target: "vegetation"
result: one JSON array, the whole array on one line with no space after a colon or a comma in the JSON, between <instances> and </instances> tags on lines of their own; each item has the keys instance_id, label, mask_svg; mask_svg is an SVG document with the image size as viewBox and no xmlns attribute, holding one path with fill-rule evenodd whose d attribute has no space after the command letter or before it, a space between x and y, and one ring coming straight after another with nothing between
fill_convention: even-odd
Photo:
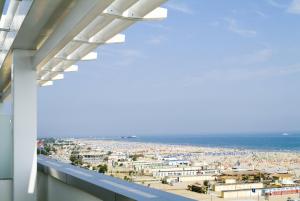
<instances>
[{"instance_id":1,"label":"vegetation","mask_svg":"<svg viewBox=\"0 0 300 201\"><path fill-rule=\"evenodd\" d=\"M82 157L82 156L74 154L71 154L70 158L69 158L71 162L72 166L73 165L79 166L83 164Z\"/></svg>"},{"instance_id":2,"label":"vegetation","mask_svg":"<svg viewBox=\"0 0 300 201\"><path fill-rule=\"evenodd\" d=\"M37 154L40 155L40 154L43 155L48 156L49 154L46 150L39 148L37 150Z\"/></svg>"},{"instance_id":3,"label":"vegetation","mask_svg":"<svg viewBox=\"0 0 300 201\"><path fill-rule=\"evenodd\" d=\"M134 161L138 161L136 160L140 157L144 157L144 155L142 154L133 154L135 155L130 155L129 158L130 158Z\"/></svg>"},{"instance_id":4,"label":"vegetation","mask_svg":"<svg viewBox=\"0 0 300 201\"><path fill-rule=\"evenodd\" d=\"M131 183L132 179L130 177L126 176L124 176L124 180L126 181L130 181Z\"/></svg>"},{"instance_id":5,"label":"vegetation","mask_svg":"<svg viewBox=\"0 0 300 201\"><path fill-rule=\"evenodd\" d=\"M130 170L129 173L130 177L131 176L135 174L135 171Z\"/></svg>"},{"instance_id":6,"label":"vegetation","mask_svg":"<svg viewBox=\"0 0 300 201\"><path fill-rule=\"evenodd\" d=\"M55 141L55 138L43 138L42 141L46 144L53 143L51 144L55 143L56 139Z\"/></svg>"},{"instance_id":7,"label":"vegetation","mask_svg":"<svg viewBox=\"0 0 300 201\"><path fill-rule=\"evenodd\" d=\"M243 175L242 177L242 181L248 181L249 180L249 176L247 175Z\"/></svg>"},{"instance_id":8,"label":"vegetation","mask_svg":"<svg viewBox=\"0 0 300 201\"><path fill-rule=\"evenodd\" d=\"M190 185L189 184L188 189L194 192L202 193L203 194L207 194L208 190L208 186L200 185L194 184L196 185Z\"/></svg>"},{"instance_id":9,"label":"vegetation","mask_svg":"<svg viewBox=\"0 0 300 201\"><path fill-rule=\"evenodd\" d=\"M168 184L167 180L163 179L161 180L162 182L162 184Z\"/></svg>"},{"instance_id":10,"label":"vegetation","mask_svg":"<svg viewBox=\"0 0 300 201\"><path fill-rule=\"evenodd\" d=\"M102 165L98 165L98 169L99 167L98 171L99 173L103 173L103 174L107 172L108 170L108 168L106 164Z\"/></svg>"},{"instance_id":11,"label":"vegetation","mask_svg":"<svg viewBox=\"0 0 300 201\"><path fill-rule=\"evenodd\" d=\"M44 147L39 147L38 146L37 151L38 156L39 154L48 156L49 154L50 156L51 152L57 153L56 152L57 150L56 149L53 145L49 144L45 144Z\"/></svg>"}]
</instances>

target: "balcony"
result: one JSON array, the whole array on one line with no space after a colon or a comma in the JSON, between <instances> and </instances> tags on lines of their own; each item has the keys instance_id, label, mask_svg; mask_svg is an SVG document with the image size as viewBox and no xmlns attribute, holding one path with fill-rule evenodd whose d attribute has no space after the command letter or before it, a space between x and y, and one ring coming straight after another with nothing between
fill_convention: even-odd
<instances>
[{"instance_id":1,"label":"balcony","mask_svg":"<svg viewBox=\"0 0 300 201\"><path fill-rule=\"evenodd\" d=\"M0 201L12 201L14 196L18 195L13 189L20 189L21 184L27 195L34 195L34 200L41 201L127 201L170 201L190 201L190 199L140 185L128 182L112 177L64 163L41 156L37 160L37 176L36 181L34 176L30 176L29 178L25 178L23 183L18 183L14 180L13 155L13 142L12 133L11 116L7 115L0 115ZM29 189L33 186L32 190Z\"/></svg>"},{"instance_id":2,"label":"balcony","mask_svg":"<svg viewBox=\"0 0 300 201\"><path fill-rule=\"evenodd\" d=\"M185 201L191 201L191 199L186 198L140 185L128 182L92 171L66 164L43 157L39 157L38 160L37 196L39 201L101 201L99 200L108 201Z\"/></svg>"},{"instance_id":3,"label":"balcony","mask_svg":"<svg viewBox=\"0 0 300 201\"><path fill-rule=\"evenodd\" d=\"M159 7L168 0L68 0L44 0L40 1L28 0L0 0L0 85L0 201L33 201L37 200L46 201L61 201L128 200L189 200L178 196L130 183L48 159L42 158L37 159L36 150L37 128L37 87L50 86L55 81L63 79L64 73L78 71L77 62L97 59L97 54L94 50L98 47L105 44L120 43L125 41L125 35L121 33L136 22L147 20L159 20L167 18L167 9ZM10 104L11 111L2 113L7 115L2 115L1 110L5 104Z\"/></svg>"}]
</instances>

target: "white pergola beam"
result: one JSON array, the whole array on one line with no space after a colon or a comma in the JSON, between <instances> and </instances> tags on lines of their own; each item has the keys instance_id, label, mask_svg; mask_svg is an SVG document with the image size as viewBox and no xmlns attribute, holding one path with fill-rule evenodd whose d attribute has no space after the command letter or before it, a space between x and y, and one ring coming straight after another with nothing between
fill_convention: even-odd
<instances>
[{"instance_id":1,"label":"white pergola beam","mask_svg":"<svg viewBox=\"0 0 300 201\"><path fill-rule=\"evenodd\" d=\"M50 72L56 72L60 73L67 72L77 72L79 68L78 67L77 65L70 65L72 66L64 67L56 67L49 69L44 69L40 71L41 73Z\"/></svg>"},{"instance_id":2,"label":"white pergola beam","mask_svg":"<svg viewBox=\"0 0 300 201\"><path fill-rule=\"evenodd\" d=\"M40 84L41 87L50 86L54 85L53 84L53 81L47 81L42 84Z\"/></svg>"},{"instance_id":3,"label":"white pergola beam","mask_svg":"<svg viewBox=\"0 0 300 201\"><path fill-rule=\"evenodd\" d=\"M0 68L2 68L3 63L5 59L7 56L7 54L10 50L17 34L30 7L32 2L32 0L23 1L11 0L9 4L7 9L7 13L1 17L0 26L1 27L0 34L0 41L1 53L5 55L3 57L1 54L0 61Z\"/></svg>"},{"instance_id":4,"label":"white pergola beam","mask_svg":"<svg viewBox=\"0 0 300 201\"><path fill-rule=\"evenodd\" d=\"M124 43L126 38L124 34L118 34L114 36L110 39L105 42L105 44L109 44L120 43Z\"/></svg>"},{"instance_id":5,"label":"white pergola beam","mask_svg":"<svg viewBox=\"0 0 300 201\"><path fill-rule=\"evenodd\" d=\"M159 7L157 8L146 15L144 16L144 20L161 20L166 19L168 14L168 10L165 8Z\"/></svg>"},{"instance_id":6,"label":"white pergola beam","mask_svg":"<svg viewBox=\"0 0 300 201\"><path fill-rule=\"evenodd\" d=\"M113 0L86 0L82 1L74 1L74 5L72 9L68 15L67 15L56 29L55 31L37 52L33 59L33 63L39 70L43 66L52 58L71 41L72 41L74 37L78 35L89 23L99 15L99 12L101 12L111 4Z\"/></svg>"},{"instance_id":7,"label":"white pergola beam","mask_svg":"<svg viewBox=\"0 0 300 201\"><path fill-rule=\"evenodd\" d=\"M94 45L109 44L120 43L124 43L125 41L125 35L123 34L118 34L114 36L110 39L106 41L104 41L98 40L93 37L87 40L86 39L82 39L78 37L75 37L73 41L74 42L76 42L86 44Z\"/></svg>"},{"instance_id":8,"label":"white pergola beam","mask_svg":"<svg viewBox=\"0 0 300 201\"><path fill-rule=\"evenodd\" d=\"M79 68L78 69L78 65L72 65L64 69L64 72L77 72Z\"/></svg>"},{"instance_id":9,"label":"white pergola beam","mask_svg":"<svg viewBox=\"0 0 300 201\"><path fill-rule=\"evenodd\" d=\"M51 43L48 47L53 46L53 50L48 50L56 54L51 57L46 58L39 62L39 55L41 55L48 45L48 41L55 40L55 33L51 36L36 54L33 59L33 61L37 66L38 71L42 78L39 83L41 84L45 81L52 80L53 72L59 73L62 66L70 66L79 61L85 61L97 59L97 54L93 51L100 45L106 44L121 43L125 41L125 35L119 33L121 32L139 20L155 20L167 17L167 9L158 7L167 0L116 0L107 4L106 9L102 6L102 11L98 9L92 13L95 17L89 21L85 20L85 27L80 30L73 31L71 30L73 38L66 42L64 46L60 46L59 49ZM91 13L86 7L85 12ZM90 6L89 9L93 10L95 8ZM44 71L52 72L51 74ZM84 13L80 10L80 14ZM72 22L73 18L69 20Z\"/></svg>"},{"instance_id":10,"label":"white pergola beam","mask_svg":"<svg viewBox=\"0 0 300 201\"><path fill-rule=\"evenodd\" d=\"M151 21L156 20L162 20L166 18L168 13L166 8L164 8L158 7L149 13L144 16L140 16L138 15L133 11L129 9L122 13L116 12L114 11L116 10L111 10L107 9L104 13L106 15L125 20L136 21L142 21L147 20Z\"/></svg>"},{"instance_id":11,"label":"white pergola beam","mask_svg":"<svg viewBox=\"0 0 300 201\"><path fill-rule=\"evenodd\" d=\"M52 80L59 80L64 79L64 74L60 73L57 74L50 79Z\"/></svg>"},{"instance_id":12,"label":"white pergola beam","mask_svg":"<svg viewBox=\"0 0 300 201\"><path fill-rule=\"evenodd\" d=\"M97 52L89 52L89 53L82 57L76 56L77 57L70 55L66 57L58 56L60 57L55 57L55 59L67 61L87 61L96 60L98 56Z\"/></svg>"}]
</instances>

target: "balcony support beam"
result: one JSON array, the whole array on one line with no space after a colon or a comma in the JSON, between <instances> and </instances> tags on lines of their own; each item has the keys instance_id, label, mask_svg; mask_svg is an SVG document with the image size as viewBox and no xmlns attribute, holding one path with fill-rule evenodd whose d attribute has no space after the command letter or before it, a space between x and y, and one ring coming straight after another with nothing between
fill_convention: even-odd
<instances>
[{"instance_id":1,"label":"balcony support beam","mask_svg":"<svg viewBox=\"0 0 300 201\"><path fill-rule=\"evenodd\" d=\"M36 72L31 60L32 52L27 50L13 50L12 61L12 92L13 136L13 201L35 201L36 197L35 186L37 170L36 142L37 136L37 95Z\"/></svg>"}]
</instances>

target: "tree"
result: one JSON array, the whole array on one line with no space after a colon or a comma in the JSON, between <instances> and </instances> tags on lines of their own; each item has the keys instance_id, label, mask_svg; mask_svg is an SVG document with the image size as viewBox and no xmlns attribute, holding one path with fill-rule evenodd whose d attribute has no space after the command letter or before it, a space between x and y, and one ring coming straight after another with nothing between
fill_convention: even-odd
<instances>
[{"instance_id":1,"label":"tree","mask_svg":"<svg viewBox=\"0 0 300 201\"><path fill-rule=\"evenodd\" d=\"M52 151L55 153L57 153L57 149L54 147L52 147Z\"/></svg>"},{"instance_id":2,"label":"tree","mask_svg":"<svg viewBox=\"0 0 300 201\"><path fill-rule=\"evenodd\" d=\"M45 149L39 148L38 147L37 152L38 156L40 154L48 156L49 154Z\"/></svg>"},{"instance_id":3,"label":"tree","mask_svg":"<svg viewBox=\"0 0 300 201\"><path fill-rule=\"evenodd\" d=\"M138 157L137 155L134 155L132 158L133 161L137 161Z\"/></svg>"},{"instance_id":4,"label":"tree","mask_svg":"<svg viewBox=\"0 0 300 201\"><path fill-rule=\"evenodd\" d=\"M51 151L51 147L47 145L45 145L44 150L49 153Z\"/></svg>"},{"instance_id":5,"label":"tree","mask_svg":"<svg viewBox=\"0 0 300 201\"><path fill-rule=\"evenodd\" d=\"M99 168L98 172L101 173L106 173L108 170L108 168L106 164L102 165L99 165L98 168Z\"/></svg>"},{"instance_id":6,"label":"tree","mask_svg":"<svg viewBox=\"0 0 300 201\"><path fill-rule=\"evenodd\" d=\"M128 176L124 176L124 180L127 181L132 181Z\"/></svg>"},{"instance_id":7,"label":"tree","mask_svg":"<svg viewBox=\"0 0 300 201\"><path fill-rule=\"evenodd\" d=\"M165 179L160 180L162 181L162 184L168 184L167 180Z\"/></svg>"},{"instance_id":8,"label":"tree","mask_svg":"<svg viewBox=\"0 0 300 201\"><path fill-rule=\"evenodd\" d=\"M242 180L244 181L248 181L249 180L249 176L248 175L244 175L243 177L242 175Z\"/></svg>"},{"instance_id":9,"label":"tree","mask_svg":"<svg viewBox=\"0 0 300 201\"><path fill-rule=\"evenodd\" d=\"M209 186L209 181L207 180L206 179L203 183L204 186Z\"/></svg>"},{"instance_id":10,"label":"tree","mask_svg":"<svg viewBox=\"0 0 300 201\"><path fill-rule=\"evenodd\" d=\"M71 155L69 159L71 161L72 165L82 165L83 164L82 157L83 156L72 154Z\"/></svg>"},{"instance_id":11,"label":"tree","mask_svg":"<svg viewBox=\"0 0 300 201\"><path fill-rule=\"evenodd\" d=\"M136 154L128 156L134 161L138 161L136 160L140 157L144 157L144 155L142 154Z\"/></svg>"}]
</instances>

